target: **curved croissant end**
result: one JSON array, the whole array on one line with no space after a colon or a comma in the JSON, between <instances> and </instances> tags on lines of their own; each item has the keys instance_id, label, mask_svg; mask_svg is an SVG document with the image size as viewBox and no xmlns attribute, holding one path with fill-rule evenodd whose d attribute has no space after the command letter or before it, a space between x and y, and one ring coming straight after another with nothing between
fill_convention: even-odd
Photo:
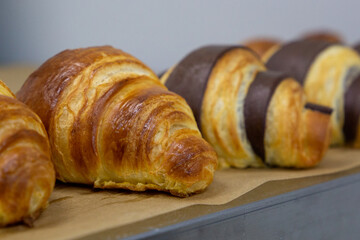
<instances>
[{"instance_id":1,"label":"curved croissant end","mask_svg":"<svg viewBox=\"0 0 360 240\"><path fill-rule=\"evenodd\" d=\"M304 168L316 166L320 162L328 148L330 136L330 118L331 110L325 107L307 103L304 92L300 84L291 78L284 77L277 87L272 97L268 107L266 119L265 147L266 163L273 166ZM265 75L272 72L263 72ZM266 77L264 77L263 81L266 81Z\"/></svg>"},{"instance_id":2,"label":"curved croissant end","mask_svg":"<svg viewBox=\"0 0 360 240\"><path fill-rule=\"evenodd\" d=\"M295 77L298 82L303 85L307 100L314 103L330 107L334 110L331 119L331 145L342 145L346 143L350 145L355 145L360 139L355 136L359 129L359 109L358 105L360 100L357 96L360 88L360 84L356 83L360 75L360 57L353 49L323 41L316 41L307 40L288 43L283 45L270 55L266 64L268 68L272 70L285 72L290 75Z\"/></svg>"},{"instance_id":3,"label":"curved croissant end","mask_svg":"<svg viewBox=\"0 0 360 240\"><path fill-rule=\"evenodd\" d=\"M222 165L228 165L242 168L250 166L254 167L268 165L287 167L310 167L316 165L321 159L328 146L329 132L329 111L310 110L305 108L305 98L301 86L293 80L281 74L266 71L265 66L249 49L239 46L207 46L194 51L188 55L172 69L162 76L161 80L171 90L183 96L191 106L205 139L215 148ZM318 134L314 136L310 134L316 126ZM297 133L296 129L302 131Z\"/></svg>"},{"instance_id":4,"label":"curved croissant end","mask_svg":"<svg viewBox=\"0 0 360 240\"><path fill-rule=\"evenodd\" d=\"M108 46L63 51L47 61L29 77L18 94L19 99L32 108L42 119L48 132L55 166L58 179L65 182L92 184L97 188L122 188L138 191L153 189L170 192L175 195L184 196L204 190L211 182L217 162L216 154L211 147L201 136L190 108L182 98L167 89L150 69L137 59L122 51Z\"/></svg>"},{"instance_id":5,"label":"curved croissant end","mask_svg":"<svg viewBox=\"0 0 360 240\"><path fill-rule=\"evenodd\" d=\"M11 91L0 80L0 227L19 222L23 222L29 225L36 219L44 208L46 208L48 199L53 189L55 181L55 174L53 166L50 159L50 150L46 132L38 116L31 111L28 107L15 99Z\"/></svg>"}]
</instances>

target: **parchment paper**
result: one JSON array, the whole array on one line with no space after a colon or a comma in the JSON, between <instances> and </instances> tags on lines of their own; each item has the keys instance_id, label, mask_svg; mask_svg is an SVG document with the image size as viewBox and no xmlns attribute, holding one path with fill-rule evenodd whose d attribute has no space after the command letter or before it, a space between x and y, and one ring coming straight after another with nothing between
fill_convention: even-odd
<instances>
[{"instance_id":1,"label":"parchment paper","mask_svg":"<svg viewBox=\"0 0 360 240\"><path fill-rule=\"evenodd\" d=\"M266 182L274 180L282 180L316 176L339 172L360 166L360 151L348 149L331 149L318 167L306 170L276 169L230 169L218 171L213 182L205 192L188 198L178 198L165 193L156 192L136 193L121 190L115 191L95 191L88 187L58 184L51 197L49 206L35 223L35 227L31 229L24 226L16 226L0 230L0 239L66 239L79 237L143 220L179 209L198 204L213 205L225 204L252 190Z\"/></svg>"}]
</instances>

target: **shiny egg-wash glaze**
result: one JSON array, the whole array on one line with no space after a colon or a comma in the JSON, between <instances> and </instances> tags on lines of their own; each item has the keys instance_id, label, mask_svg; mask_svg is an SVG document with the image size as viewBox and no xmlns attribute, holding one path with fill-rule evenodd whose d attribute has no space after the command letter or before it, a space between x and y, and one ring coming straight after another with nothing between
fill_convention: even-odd
<instances>
[{"instance_id":1,"label":"shiny egg-wash glaze","mask_svg":"<svg viewBox=\"0 0 360 240\"><path fill-rule=\"evenodd\" d=\"M323 41L302 40L285 44L268 54L263 59L266 63L267 67L272 70L285 72L295 78L299 83L303 85L308 101L318 104L330 107L334 110L331 119L331 141L332 145L339 145L348 144L355 147L360 145L360 133L355 137L349 137L348 131L356 133L359 132L359 118L353 126L348 126L349 121L346 118L359 110L358 104L346 105L346 99L352 95L351 86L360 74L360 57L353 49Z\"/></svg>"},{"instance_id":2,"label":"shiny egg-wash glaze","mask_svg":"<svg viewBox=\"0 0 360 240\"><path fill-rule=\"evenodd\" d=\"M53 165L50 158L50 148L46 132L38 116L22 103L18 101L4 83L0 81L0 226L23 222L28 225L32 225L34 220L38 217L43 209L47 207L49 197L54 187L55 181L55 173Z\"/></svg>"},{"instance_id":3,"label":"shiny egg-wash glaze","mask_svg":"<svg viewBox=\"0 0 360 240\"><path fill-rule=\"evenodd\" d=\"M215 149L221 161L221 165L228 165L242 168L252 166L256 167L266 165L303 168L315 166L322 158L328 146L329 136L329 112L316 110L305 107L306 101L303 89L294 79L275 73L277 79L272 79L272 74L266 71L265 66L253 52L246 48L239 46L208 46L196 50L190 53L174 67L164 74L161 80L169 89L183 96L192 108L201 130L205 138ZM254 84L258 86L265 83L261 88L263 94L258 95L258 90L251 90ZM260 105L264 106L264 111L257 113L251 111ZM261 129L261 136L257 138L252 138L257 129ZM249 124L256 121L256 125Z\"/></svg>"},{"instance_id":4,"label":"shiny egg-wash glaze","mask_svg":"<svg viewBox=\"0 0 360 240\"><path fill-rule=\"evenodd\" d=\"M167 90L152 71L140 61L123 51L107 46L62 51L47 61L29 77L19 92L18 97L38 114L44 122L49 135L53 157L58 179L65 182L92 184L96 188L122 188L138 191L153 189L170 192L178 196L186 196L203 190L211 183L217 163L216 154L210 145L202 138L190 109L183 98Z\"/></svg>"}]
</instances>

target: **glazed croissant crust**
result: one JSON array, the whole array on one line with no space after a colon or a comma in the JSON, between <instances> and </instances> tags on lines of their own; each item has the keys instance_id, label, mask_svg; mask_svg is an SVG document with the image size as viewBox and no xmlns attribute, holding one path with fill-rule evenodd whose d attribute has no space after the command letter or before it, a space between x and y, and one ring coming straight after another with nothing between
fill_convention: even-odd
<instances>
[{"instance_id":1,"label":"glazed croissant crust","mask_svg":"<svg viewBox=\"0 0 360 240\"><path fill-rule=\"evenodd\" d=\"M38 116L22 103L16 100L10 90L0 80L0 226L3 226L19 222L24 222L30 226L40 213L47 205L48 199L53 189L55 181L55 172L50 157L50 148L46 132Z\"/></svg>"},{"instance_id":2,"label":"glazed croissant crust","mask_svg":"<svg viewBox=\"0 0 360 240\"><path fill-rule=\"evenodd\" d=\"M58 179L64 182L91 184L96 188L122 188L138 191L152 189L170 192L178 196L186 196L203 190L211 183L217 163L217 156L213 149L201 136L190 108L183 98L167 90L152 71L140 61L123 51L107 46L62 51L47 61L29 77L17 95L19 99L32 108L41 118L49 135L53 159Z\"/></svg>"},{"instance_id":3,"label":"glazed croissant crust","mask_svg":"<svg viewBox=\"0 0 360 240\"><path fill-rule=\"evenodd\" d=\"M186 99L193 110L199 126L205 138L215 149L222 165L228 165L242 168L252 166L256 167L264 165L301 168L314 166L319 163L328 147L329 135L329 122L331 109L307 103L302 87L293 79L281 73L267 71L264 65L254 53L245 47L237 46L206 46L192 52L161 77L161 81L171 90L181 95Z\"/></svg>"}]
</instances>

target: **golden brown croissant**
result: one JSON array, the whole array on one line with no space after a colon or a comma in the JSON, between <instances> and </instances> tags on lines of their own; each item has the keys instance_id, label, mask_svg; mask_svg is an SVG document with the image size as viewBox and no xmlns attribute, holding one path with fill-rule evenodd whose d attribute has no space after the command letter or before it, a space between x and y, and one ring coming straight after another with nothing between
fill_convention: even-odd
<instances>
[{"instance_id":1,"label":"golden brown croissant","mask_svg":"<svg viewBox=\"0 0 360 240\"><path fill-rule=\"evenodd\" d=\"M47 61L28 78L18 94L18 98L32 108L42 119L49 135L53 159L58 179L64 182L91 184L96 188L122 188L138 191L153 189L170 192L175 195L184 196L204 190L211 183L217 163L216 154L212 148L201 136L190 108L183 98L167 90L152 71L139 60L120 50L107 46L63 51Z\"/></svg>"},{"instance_id":2,"label":"golden brown croissant","mask_svg":"<svg viewBox=\"0 0 360 240\"><path fill-rule=\"evenodd\" d=\"M182 60L173 68L163 75L161 80L169 89L183 96L187 101L193 110L199 126L205 138L215 149L222 164L238 167L259 166L265 165L302 168L316 165L322 158L328 146L330 109L311 104L306 104L305 96L302 88L295 80L280 73L267 71L264 65L254 53L245 47L237 46L208 46L193 51Z\"/></svg>"},{"instance_id":3,"label":"golden brown croissant","mask_svg":"<svg viewBox=\"0 0 360 240\"><path fill-rule=\"evenodd\" d=\"M284 44L275 51L268 55L265 60L268 68L277 71L283 71L294 77L304 88L308 100L312 102L333 108L334 112L331 118L331 143L334 145L342 145L346 143L356 147L360 147L359 107L360 101L359 97L360 87L360 57L353 49L343 46L322 41L301 40Z\"/></svg>"},{"instance_id":4,"label":"golden brown croissant","mask_svg":"<svg viewBox=\"0 0 360 240\"><path fill-rule=\"evenodd\" d=\"M46 132L38 116L22 103L16 100L11 92L1 80L0 83L0 226L4 226L22 221L30 225L47 205L48 199L53 189L55 181L55 174L53 165L50 159L50 150Z\"/></svg>"}]
</instances>

